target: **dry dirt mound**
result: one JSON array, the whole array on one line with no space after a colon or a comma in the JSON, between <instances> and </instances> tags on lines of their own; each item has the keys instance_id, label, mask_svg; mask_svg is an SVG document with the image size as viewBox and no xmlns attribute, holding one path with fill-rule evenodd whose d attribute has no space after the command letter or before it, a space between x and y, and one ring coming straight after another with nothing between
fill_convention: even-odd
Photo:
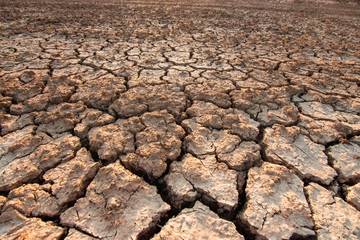
<instances>
[{"instance_id":1,"label":"dry dirt mound","mask_svg":"<svg viewBox=\"0 0 360 240\"><path fill-rule=\"evenodd\" d=\"M360 239L360 10L357 3L331 3L264 1L250 2L232 1L152 1L63 1L0 1L0 239L274 239Z\"/></svg>"}]
</instances>

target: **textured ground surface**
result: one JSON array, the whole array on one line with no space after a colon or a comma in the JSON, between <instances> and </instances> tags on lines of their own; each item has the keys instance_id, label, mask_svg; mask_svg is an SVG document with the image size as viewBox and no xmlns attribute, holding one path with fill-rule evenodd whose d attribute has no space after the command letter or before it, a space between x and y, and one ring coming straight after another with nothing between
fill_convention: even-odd
<instances>
[{"instance_id":1,"label":"textured ground surface","mask_svg":"<svg viewBox=\"0 0 360 240\"><path fill-rule=\"evenodd\" d=\"M356 2L337 5L287 1L279 2L200 1L195 3L163 1L152 2L118 1L8 1L0 0L0 239L11 239L277 239L360 239L360 7Z\"/></svg>"}]
</instances>

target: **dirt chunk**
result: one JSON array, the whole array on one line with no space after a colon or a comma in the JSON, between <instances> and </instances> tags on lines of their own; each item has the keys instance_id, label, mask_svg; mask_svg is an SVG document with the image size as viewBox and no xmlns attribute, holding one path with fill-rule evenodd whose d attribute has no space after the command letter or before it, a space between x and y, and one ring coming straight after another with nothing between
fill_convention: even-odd
<instances>
[{"instance_id":1,"label":"dirt chunk","mask_svg":"<svg viewBox=\"0 0 360 240\"><path fill-rule=\"evenodd\" d=\"M313 217L318 238L319 239L339 238L346 239L358 239L360 235L360 213L353 207L340 198L333 196L332 192L315 183L310 183L305 189L309 197L310 203L313 213Z\"/></svg>"},{"instance_id":2,"label":"dirt chunk","mask_svg":"<svg viewBox=\"0 0 360 240\"><path fill-rule=\"evenodd\" d=\"M299 120L300 118L299 126L303 127L307 132L310 138L315 142L324 145L335 141L339 139L344 138L348 135L355 133L354 129L351 125L341 122L337 121L321 120L314 120L314 119L301 114Z\"/></svg>"},{"instance_id":3,"label":"dirt chunk","mask_svg":"<svg viewBox=\"0 0 360 240\"><path fill-rule=\"evenodd\" d=\"M232 152L241 142L240 137L234 134L232 134L231 130L217 130L215 129L211 130L202 126L194 121L193 119L187 119L183 121L182 125L189 133L184 140L184 144L185 148L188 152L193 154L199 157L203 155L227 153Z\"/></svg>"},{"instance_id":4,"label":"dirt chunk","mask_svg":"<svg viewBox=\"0 0 360 240\"><path fill-rule=\"evenodd\" d=\"M238 233L235 226L232 222L221 219L213 212L206 206L201 203L198 200L193 208L187 208L181 211L179 215L174 218L170 219L161 230L161 231L152 238L154 240L158 240L166 238L175 239L194 239L196 235L196 239L223 239L230 240L228 239L244 240L243 236Z\"/></svg>"},{"instance_id":5,"label":"dirt chunk","mask_svg":"<svg viewBox=\"0 0 360 240\"><path fill-rule=\"evenodd\" d=\"M181 126L177 125L173 116L164 110L146 113L139 117L133 117L125 120L121 119L114 123L105 126L94 128L88 133L91 149L97 151L100 160L113 161L120 157L124 165L131 169L145 174L152 179L160 177L165 171L167 167L167 161L173 161L180 155L181 151L182 142L185 132Z\"/></svg>"},{"instance_id":6,"label":"dirt chunk","mask_svg":"<svg viewBox=\"0 0 360 240\"><path fill-rule=\"evenodd\" d=\"M196 122L207 128L220 129L228 129L234 134L238 135L242 140L255 140L259 132L259 128L260 124L252 119L250 117L248 114L240 110L231 108L227 109L223 109L219 107L212 103L200 101L194 101L193 105L187 109L186 113Z\"/></svg>"},{"instance_id":7,"label":"dirt chunk","mask_svg":"<svg viewBox=\"0 0 360 240\"><path fill-rule=\"evenodd\" d=\"M109 124L115 122L115 118L112 116L99 110L93 109L86 109L85 111L80 114L81 122L77 124L75 128L74 129L75 135L81 138L79 139L85 139L88 133L92 128L101 126Z\"/></svg>"},{"instance_id":8,"label":"dirt chunk","mask_svg":"<svg viewBox=\"0 0 360 240\"><path fill-rule=\"evenodd\" d=\"M66 162L60 164L55 168L51 169L45 173L43 177L45 181L51 183L51 192L55 197L57 201L58 205L62 206L64 204L75 200L82 195L85 190L86 184L92 179L93 179L100 164L96 162L92 159L91 155L85 148L81 148L76 154L74 158Z\"/></svg>"},{"instance_id":9,"label":"dirt chunk","mask_svg":"<svg viewBox=\"0 0 360 240\"><path fill-rule=\"evenodd\" d=\"M186 86L185 91L189 96L191 100L195 101L195 100L214 103L218 106L223 108L227 108L231 106L231 103L229 95L224 91L220 88L213 87L203 84L193 84Z\"/></svg>"},{"instance_id":10,"label":"dirt chunk","mask_svg":"<svg viewBox=\"0 0 360 240\"><path fill-rule=\"evenodd\" d=\"M59 104L59 103L68 101L69 99L75 91L75 86L77 86L79 82L74 81L73 82L71 78L68 78L64 76L60 77L54 78L49 79L47 84L43 92L47 95L49 102L50 102L54 104Z\"/></svg>"},{"instance_id":11,"label":"dirt chunk","mask_svg":"<svg viewBox=\"0 0 360 240\"><path fill-rule=\"evenodd\" d=\"M261 160L260 150L260 146L254 142L243 141L239 146L235 148L235 150L229 153L222 153L218 155L218 160L227 164L229 168L234 169L238 171L242 171L247 170L259 163Z\"/></svg>"},{"instance_id":12,"label":"dirt chunk","mask_svg":"<svg viewBox=\"0 0 360 240\"><path fill-rule=\"evenodd\" d=\"M36 184L25 184L9 192L8 200L5 205L3 209L12 208L17 210L26 216L47 216L52 217L59 213L60 207L55 198L51 194L51 185L49 184L42 185Z\"/></svg>"},{"instance_id":13,"label":"dirt chunk","mask_svg":"<svg viewBox=\"0 0 360 240\"><path fill-rule=\"evenodd\" d=\"M36 126L29 126L25 128L8 134L0 138L0 143L1 147L0 152L0 160L1 158L0 167L0 173L6 168L6 166L18 158L24 157L30 154L38 147L42 144L45 144L50 141L50 138L44 134L36 134L35 129L36 131Z\"/></svg>"},{"instance_id":14,"label":"dirt chunk","mask_svg":"<svg viewBox=\"0 0 360 240\"><path fill-rule=\"evenodd\" d=\"M145 126L141 122L140 118L135 117L124 120L121 119L112 124L107 125L93 128L89 131L88 136L90 146L90 150L97 152L99 157L101 160L112 161L116 160L120 154L124 154L135 151L135 143L134 134L137 132L142 130Z\"/></svg>"},{"instance_id":15,"label":"dirt chunk","mask_svg":"<svg viewBox=\"0 0 360 240\"><path fill-rule=\"evenodd\" d=\"M3 94L0 94L0 112L3 113L4 113L9 109L12 104L12 100L13 98L9 96L3 96Z\"/></svg>"},{"instance_id":16,"label":"dirt chunk","mask_svg":"<svg viewBox=\"0 0 360 240\"><path fill-rule=\"evenodd\" d=\"M84 83L79 86L75 93L71 96L70 101L73 102L82 101L89 107L101 110L107 110L110 105L117 99L120 94L126 90L125 84L125 80L120 77L101 77L99 78L85 81Z\"/></svg>"},{"instance_id":17,"label":"dirt chunk","mask_svg":"<svg viewBox=\"0 0 360 240\"><path fill-rule=\"evenodd\" d=\"M256 89L244 89L232 91L230 95L235 107L248 113L255 119L264 125L269 126L276 123L279 124L287 125L295 123L297 121L299 112L296 106L291 101L291 97L295 95L299 94L304 91L301 87L295 86L285 86L279 87L273 87L266 90Z\"/></svg>"},{"instance_id":18,"label":"dirt chunk","mask_svg":"<svg viewBox=\"0 0 360 240\"><path fill-rule=\"evenodd\" d=\"M312 91L308 91L310 92L300 97L305 101L299 103L299 108L303 114L317 120L325 120L337 122L341 122L346 125L353 129L353 131L358 131L360 128L360 118L357 114L359 111L359 103L358 99L347 98L341 97L336 97L333 95L327 95Z\"/></svg>"},{"instance_id":19,"label":"dirt chunk","mask_svg":"<svg viewBox=\"0 0 360 240\"><path fill-rule=\"evenodd\" d=\"M155 85L153 86L164 84L167 82L162 79L165 74L165 70L149 69L143 69L139 71L141 72L139 73L133 74L130 78L128 82L129 88L132 88L140 86L144 86Z\"/></svg>"},{"instance_id":20,"label":"dirt chunk","mask_svg":"<svg viewBox=\"0 0 360 240\"><path fill-rule=\"evenodd\" d=\"M145 127L142 131L135 134L136 143L135 141L136 148L135 152L121 157L121 160L125 166L136 171L139 171L145 174L152 179L155 179L161 176L165 171L167 167L167 161L173 161L177 159L181 152L182 140L184 136L185 132L182 127L176 124L174 117L164 110L162 111L157 111L149 113L146 113L140 118Z\"/></svg>"},{"instance_id":21,"label":"dirt chunk","mask_svg":"<svg viewBox=\"0 0 360 240\"><path fill-rule=\"evenodd\" d=\"M1 211L3 206L7 200L7 198L3 196L0 196L0 211Z\"/></svg>"},{"instance_id":22,"label":"dirt chunk","mask_svg":"<svg viewBox=\"0 0 360 240\"><path fill-rule=\"evenodd\" d=\"M29 239L60 240L63 233L64 229L61 228L50 222L44 222L37 218L27 218L22 215L14 209L11 208L3 212L0 216L0 238L6 240Z\"/></svg>"},{"instance_id":23,"label":"dirt chunk","mask_svg":"<svg viewBox=\"0 0 360 240\"><path fill-rule=\"evenodd\" d=\"M16 102L19 103L36 96L41 93L43 89L48 78L41 76L37 76L33 71L29 71L17 77L13 76L3 77L1 78L2 84L0 88L0 93L8 96L13 97Z\"/></svg>"},{"instance_id":24,"label":"dirt chunk","mask_svg":"<svg viewBox=\"0 0 360 240\"><path fill-rule=\"evenodd\" d=\"M52 136L70 131L74 129L76 125L80 122L80 114L86 110L86 106L81 102L76 103L61 103L58 105L53 105L48 108L47 111L43 111L38 114L35 119L35 123L39 125L39 130L40 130L49 134Z\"/></svg>"},{"instance_id":25,"label":"dirt chunk","mask_svg":"<svg viewBox=\"0 0 360 240\"><path fill-rule=\"evenodd\" d=\"M271 128L266 128L264 132L264 139L263 141L266 147L265 152L268 159L274 163L283 164L295 170L302 178L320 182L324 184L329 184L337 174L335 170L328 165L328 159L324 152L325 148L323 145L315 144L306 136L300 133L300 128L295 126L293 127L285 127L281 125L275 125Z\"/></svg>"},{"instance_id":26,"label":"dirt chunk","mask_svg":"<svg viewBox=\"0 0 360 240\"><path fill-rule=\"evenodd\" d=\"M230 169L223 163L218 163L216 159L213 155L205 156L202 159L194 157L188 153L180 162L173 162L170 167L170 173L164 178L167 185L171 200L174 202L174 205L179 206L184 202L189 202L194 199L196 195L195 192L199 195L204 195L211 203L215 203L220 209L223 212L230 212L234 211L238 204L238 178L244 178L244 175Z\"/></svg>"},{"instance_id":27,"label":"dirt chunk","mask_svg":"<svg viewBox=\"0 0 360 240\"><path fill-rule=\"evenodd\" d=\"M34 120L37 113L33 112L35 113L24 114L20 116L13 115L7 114L0 114L1 130L1 136L3 136L11 132L13 132L21 129L24 128L29 125L33 125L34 124Z\"/></svg>"},{"instance_id":28,"label":"dirt chunk","mask_svg":"<svg viewBox=\"0 0 360 240\"><path fill-rule=\"evenodd\" d=\"M328 154L331 158L333 162L334 167L339 173L340 181L343 182L360 181L360 137L357 137L352 140L348 141L329 147L329 151Z\"/></svg>"},{"instance_id":29,"label":"dirt chunk","mask_svg":"<svg viewBox=\"0 0 360 240\"><path fill-rule=\"evenodd\" d=\"M171 207L162 201L160 196L157 194L156 187L151 186L124 168L119 162L114 162L105 167L101 168L95 178L89 186L85 197L78 200L75 205L64 212L61 216L61 223L65 226L75 227L89 233L93 236L104 239L137 239L145 232L156 225L159 220Z\"/></svg>"},{"instance_id":30,"label":"dirt chunk","mask_svg":"<svg viewBox=\"0 0 360 240\"><path fill-rule=\"evenodd\" d=\"M347 193L346 198L347 202L349 202L351 204L360 211L360 183L358 183L350 187L347 187L346 189Z\"/></svg>"},{"instance_id":31,"label":"dirt chunk","mask_svg":"<svg viewBox=\"0 0 360 240\"><path fill-rule=\"evenodd\" d=\"M315 232L312 230L313 224L311 217L311 213L303 191L303 182L293 173L286 168L282 166L270 163L265 163L260 167L255 167L250 169L248 173L248 178L246 188L246 195L247 201L244 209L236 218L249 227L251 232L257 235L259 239L289 239L294 235L305 237L314 236Z\"/></svg>"},{"instance_id":32,"label":"dirt chunk","mask_svg":"<svg viewBox=\"0 0 360 240\"><path fill-rule=\"evenodd\" d=\"M76 151L80 149L80 143L79 138L75 137L70 134L64 134L62 136L36 148L31 154L21 157L16 158L12 161L3 167L0 173L0 191L7 191L13 189L38 177L43 173L51 168L52 168L63 162L67 162L75 156Z\"/></svg>"},{"instance_id":33,"label":"dirt chunk","mask_svg":"<svg viewBox=\"0 0 360 240\"><path fill-rule=\"evenodd\" d=\"M129 90L124 93L120 94L119 99L114 102L110 107L109 110L113 115L117 115L121 117L125 117L138 116L148 111L162 110L164 109L173 114L176 119L180 117L182 112L184 111L187 104L187 102L185 94L181 92L179 88L173 85L162 85L158 86L138 87Z\"/></svg>"}]
</instances>

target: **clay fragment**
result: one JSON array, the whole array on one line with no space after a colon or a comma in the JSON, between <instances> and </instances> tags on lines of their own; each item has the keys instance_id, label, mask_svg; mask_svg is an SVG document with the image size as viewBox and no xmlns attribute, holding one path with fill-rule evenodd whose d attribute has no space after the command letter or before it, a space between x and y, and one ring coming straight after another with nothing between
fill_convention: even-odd
<instances>
[{"instance_id":1,"label":"clay fragment","mask_svg":"<svg viewBox=\"0 0 360 240\"><path fill-rule=\"evenodd\" d=\"M334 238L349 239L358 239L360 235L360 212L340 198L332 195L334 194L332 192L315 183L310 183L305 189L309 197L310 205L312 209L316 232L317 232L318 239L322 240Z\"/></svg>"},{"instance_id":2,"label":"clay fragment","mask_svg":"<svg viewBox=\"0 0 360 240\"><path fill-rule=\"evenodd\" d=\"M60 217L62 225L71 227L75 227L96 237L103 239L134 239L141 238L141 234L154 227L165 213L170 210L170 206L163 202L155 187L148 184L139 177L126 170L118 161L100 169L96 176L87 189L86 196L78 200L75 205L64 212Z\"/></svg>"},{"instance_id":3,"label":"clay fragment","mask_svg":"<svg viewBox=\"0 0 360 240\"><path fill-rule=\"evenodd\" d=\"M300 128L295 126L293 127L285 127L277 124L270 128L266 128L264 132L264 139L263 141L266 146L265 152L268 159L272 162L279 164L283 164L297 171L297 172L302 178L320 182L328 185L337 175L336 171L328 165L328 159L324 152L325 148L323 145L315 144L306 136L301 134Z\"/></svg>"},{"instance_id":4,"label":"clay fragment","mask_svg":"<svg viewBox=\"0 0 360 240\"><path fill-rule=\"evenodd\" d=\"M231 240L229 239L244 240L243 236L238 233L235 226L232 222L225 220L221 219L213 212L208 207L197 201L193 208L187 208L181 211L179 215L174 218L170 219L162 228L160 232L153 237L152 240L158 240L166 238L173 239L222 239Z\"/></svg>"},{"instance_id":5,"label":"clay fragment","mask_svg":"<svg viewBox=\"0 0 360 240\"><path fill-rule=\"evenodd\" d=\"M246 197L247 201L244 209L237 217L239 221L249 227L250 231L260 239L289 239L293 236L311 237L316 234L312 229L314 225L311 216L311 212L305 197L303 190L303 182L292 172L282 166L266 162L260 167L255 167L250 169L248 173L248 178L246 188Z\"/></svg>"}]
</instances>

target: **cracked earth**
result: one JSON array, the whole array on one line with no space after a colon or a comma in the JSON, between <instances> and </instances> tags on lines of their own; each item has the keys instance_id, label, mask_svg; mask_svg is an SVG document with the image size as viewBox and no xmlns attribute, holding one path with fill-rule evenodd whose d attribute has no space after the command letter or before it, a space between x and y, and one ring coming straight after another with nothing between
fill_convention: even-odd
<instances>
[{"instance_id":1,"label":"cracked earth","mask_svg":"<svg viewBox=\"0 0 360 240\"><path fill-rule=\"evenodd\" d=\"M90 239L321 239L360 239L360 9L358 3L263 2L213 1L186 2L156 1L151 3L130 1L42 1L1 1L0 6L0 132L0 239L57 239L61 240Z\"/></svg>"}]
</instances>

